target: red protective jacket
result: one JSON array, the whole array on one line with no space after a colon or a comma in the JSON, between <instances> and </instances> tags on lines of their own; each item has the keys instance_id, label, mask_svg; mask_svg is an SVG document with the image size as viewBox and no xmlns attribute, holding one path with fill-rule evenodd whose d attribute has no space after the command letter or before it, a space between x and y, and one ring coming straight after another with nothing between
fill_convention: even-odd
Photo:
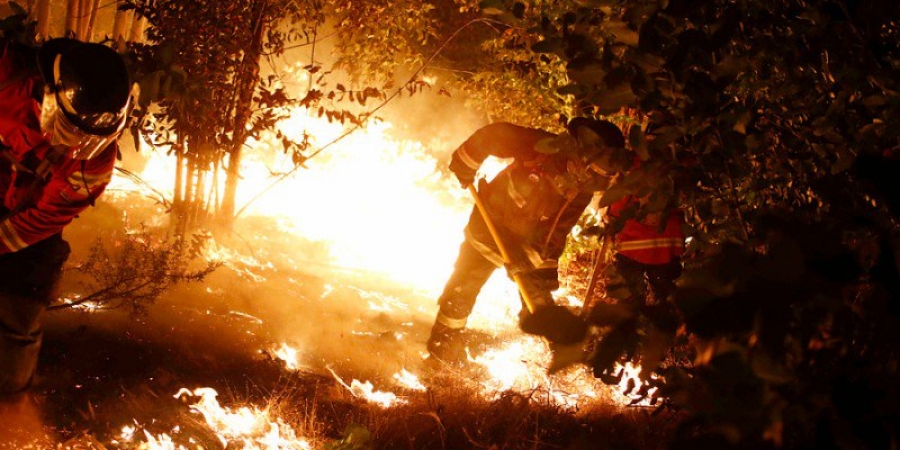
<instances>
[{"instance_id":1,"label":"red protective jacket","mask_svg":"<svg viewBox=\"0 0 900 450\"><path fill-rule=\"evenodd\" d=\"M684 253L685 243L685 237L682 230L684 220L682 211L677 210L669 214L661 231L660 223L661 219L660 214L649 214L641 220L631 219L625 221L623 227L615 236L614 241L616 253L645 264L667 264L677 259ZM613 217L621 217L622 211L635 205L639 200L633 197L628 196L609 206L608 214Z\"/></svg>"},{"instance_id":2,"label":"red protective jacket","mask_svg":"<svg viewBox=\"0 0 900 450\"><path fill-rule=\"evenodd\" d=\"M4 206L0 219L0 254L17 251L59 232L100 195L111 179L117 153L117 146L113 144L92 160L73 160L67 151L52 167L47 181L34 183L35 177L32 172L45 157L51 148L40 131L39 122L40 105L33 95L42 85L41 78L31 67L30 61L10 43L0 43L0 130L0 193Z\"/></svg>"}]
</instances>

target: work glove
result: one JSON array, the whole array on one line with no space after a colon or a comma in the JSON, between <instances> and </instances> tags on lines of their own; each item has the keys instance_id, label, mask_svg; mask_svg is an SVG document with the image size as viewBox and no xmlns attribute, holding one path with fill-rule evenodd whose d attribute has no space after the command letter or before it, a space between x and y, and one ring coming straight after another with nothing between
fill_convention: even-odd
<instances>
[{"instance_id":1,"label":"work glove","mask_svg":"<svg viewBox=\"0 0 900 450\"><path fill-rule=\"evenodd\" d=\"M455 175L459 181L462 188L468 188L475 180L477 170L470 167L460 158L459 153L460 149L457 149L452 155L449 168Z\"/></svg>"},{"instance_id":2,"label":"work glove","mask_svg":"<svg viewBox=\"0 0 900 450\"><path fill-rule=\"evenodd\" d=\"M587 335L588 325L585 321L565 307L558 305L552 305L539 308L535 312L524 317L520 321L520 328L523 332L544 337L552 344L565 345L572 345L583 341Z\"/></svg>"},{"instance_id":3,"label":"work glove","mask_svg":"<svg viewBox=\"0 0 900 450\"><path fill-rule=\"evenodd\" d=\"M535 270L532 266L526 263L525 264L517 262L508 262L504 264L504 268L508 276L511 280L515 280L515 276L522 274L523 272Z\"/></svg>"}]
</instances>

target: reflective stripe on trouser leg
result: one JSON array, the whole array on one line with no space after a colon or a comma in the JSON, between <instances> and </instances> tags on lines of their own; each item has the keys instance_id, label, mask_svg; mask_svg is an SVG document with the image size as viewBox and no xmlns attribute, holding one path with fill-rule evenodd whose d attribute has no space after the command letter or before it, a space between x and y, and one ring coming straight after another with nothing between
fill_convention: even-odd
<instances>
[{"instance_id":1,"label":"reflective stripe on trouser leg","mask_svg":"<svg viewBox=\"0 0 900 450\"><path fill-rule=\"evenodd\" d=\"M14 393L25 389L30 383L35 371L41 344L41 316L45 308L43 304L37 303L32 299L6 294L0 294L0 395Z\"/></svg>"},{"instance_id":2,"label":"reflective stripe on trouser leg","mask_svg":"<svg viewBox=\"0 0 900 450\"><path fill-rule=\"evenodd\" d=\"M439 312L437 315L435 322L436 324L440 324L450 329L462 329L466 327L467 323L468 316L461 319L457 319L449 317Z\"/></svg>"}]
</instances>

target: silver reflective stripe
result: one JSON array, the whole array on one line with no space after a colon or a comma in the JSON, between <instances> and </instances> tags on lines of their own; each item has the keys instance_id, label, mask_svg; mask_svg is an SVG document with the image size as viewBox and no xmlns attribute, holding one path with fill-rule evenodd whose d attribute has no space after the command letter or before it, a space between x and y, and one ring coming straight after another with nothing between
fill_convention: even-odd
<instances>
[{"instance_id":1,"label":"silver reflective stripe","mask_svg":"<svg viewBox=\"0 0 900 450\"><path fill-rule=\"evenodd\" d=\"M457 154L462 162L472 169L477 170L479 169L481 164L473 159L471 157L467 152L465 144L464 144L457 150Z\"/></svg>"},{"instance_id":2,"label":"silver reflective stripe","mask_svg":"<svg viewBox=\"0 0 900 450\"><path fill-rule=\"evenodd\" d=\"M464 235L469 244L486 259L498 267L502 267L505 263L501 255L489 245L480 241L472 235L468 226L464 230Z\"/></svg>"},{"instance_id":3,"label":"silver reflective stripe","mask_svg":"<svg viewBox=\"0 0 900 450\"><path fill-rule=\"evenodd\" d=\"M515 183L510 174L507 174L506 177L508 178L507 185L507 192L510 197L515 203L517 207L521 209L525 206L526 201L525 197L518 192L515 187Z\"/></svg>"},{"instance_id":4,"label":"silver reflective stripe","mask_svg":"<svg viewBox=\"0 0 900 450\"><path fill-rule=\"evenodd\" d=\"M685 241L681 238L674 238L663 238L640 240L621 242L616 243L615 248L620 251L638 250L642 250L658 248L683 247Z\"/></svg>"},{"instance_id":5,"label":"silver reflective stripe","mask_svg":"<svg viewBox=\"0 0 900 450\"><path fill-rule=\"evenodd\" d=\"M449 328L454 329L462 329L466 327L468 318L457 319L451 318L440 313L436 317L436 322L441 324Z\"/></svg>"},{"instance_id":6,"label":"silver reflective stripe","mask_svg":"<svg viewBox=\"0 0 900 450\"><path fill-rule=\"evenodd\" d=\"M0 241L2 241L4 245L12 251L18 251L28 246L19 236L9 220L7 219L0 222Z\"/></svg>"},{"instance_id":7,"label":"silver reflective stripe","mask_svg":"<svg viewBox=\"0 0 900 450\"><path fill-rule=\"evenodd\" d=\"M71 186L77 190L87 185L88 188L93 189L111 181L112 174L111 172L107 172L91 175L87 175L80 171L75 171L68 177L67 181Z\"/></svg>"}]
</instances>

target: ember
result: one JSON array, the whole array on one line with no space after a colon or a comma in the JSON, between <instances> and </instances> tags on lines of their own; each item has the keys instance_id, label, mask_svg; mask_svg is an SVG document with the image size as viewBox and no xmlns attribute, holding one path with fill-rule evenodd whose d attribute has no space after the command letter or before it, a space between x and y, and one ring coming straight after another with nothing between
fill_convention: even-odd
<instances>
[{"instance_id":1,"label":"ember","mask_svg":"<svg viewBox=\"0 0 900 450\"><path fill-rule=\"evenodd\" d=\"M350 392L355 397L363 399L369 402L385 408L407 403L407 401L399 398L393 393L374 390L374 386L370 381L360 382L359 380L353 379L350 385L346 384L333 370L329 369L336 380Z\"/></svg>"}]
</instances>

